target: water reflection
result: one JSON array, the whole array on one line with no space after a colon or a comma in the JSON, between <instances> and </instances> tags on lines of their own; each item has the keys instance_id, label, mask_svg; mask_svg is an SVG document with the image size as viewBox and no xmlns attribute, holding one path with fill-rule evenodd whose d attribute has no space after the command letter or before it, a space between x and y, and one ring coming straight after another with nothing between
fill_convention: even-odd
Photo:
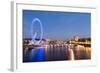
<instances>
[{"instance_id":1,"label":"water reflection","mask_svg":"<svg viewBox=\"0 0 100 73\"><path fill-rule=\"evenodd\" d=\"M54 46L54 45L51 47L44 47L46 48L42 47L37 47L30 49L32 50L24 49L23 54L23 62L34 62L49 61L54 61L69 60L78 60L87 59L91 59L91 48L89 47L85 47L80 45L74 46L73 45L69 46Z\"/></svg>"},{"instance_id":2,"label":"water reflection","mask_svg":"<svg viewBox=\"0 0 100 73\"><path fill-rule=\"evenodd\" d=\"M44 49L42 48L37 48L37 61L44 61L45 60L44 53Z\"/></svg>"}]
</instances>

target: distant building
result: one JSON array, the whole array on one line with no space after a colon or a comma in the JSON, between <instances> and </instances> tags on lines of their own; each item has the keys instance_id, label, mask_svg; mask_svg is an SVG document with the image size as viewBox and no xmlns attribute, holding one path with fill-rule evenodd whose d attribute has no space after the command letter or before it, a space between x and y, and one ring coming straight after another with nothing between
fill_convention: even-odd
<instances>
[{"instance_id":1,"label":"distant building","mask_svg":"<svg viewBox=\"0 0 100 73\"><path fill-rule=\"evenodd\" d=\"M79 41L79 37L78 36L74 36L74 41Z\"/></svg>"}]
</instances>

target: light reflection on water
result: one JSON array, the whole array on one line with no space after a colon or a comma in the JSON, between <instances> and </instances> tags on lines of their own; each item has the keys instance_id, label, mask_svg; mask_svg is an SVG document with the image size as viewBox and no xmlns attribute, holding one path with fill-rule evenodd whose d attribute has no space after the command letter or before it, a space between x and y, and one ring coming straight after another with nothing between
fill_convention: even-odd
<instances>
[{"instance_id":1,"label":"light reflection on water","mask_svg":"<svg viewBox=\"0 0 100 73\"><path fill-rule=\"evenodd\" d=\"M45 59L44 55L44 51L43 48L38 48L37 53L37 61L44 61Z\"/></svg>"},{"instance_id":2,"label":"light reflection on water","mask_svg":"<svg viewBox=\"0 0 100 73\"><path fill-rule=\"evenodd\" d=\"M23 62L34 62L49 61L54 61L69 60L76 60L87 59L91 59L91 48L89 48L77 46L78 47L71 48L71 49L67 47L68 48L64 47L59 47L45 48L39 47L31 49L33 50L28 50L23 53Z\"/></svg>"}]
</instances>

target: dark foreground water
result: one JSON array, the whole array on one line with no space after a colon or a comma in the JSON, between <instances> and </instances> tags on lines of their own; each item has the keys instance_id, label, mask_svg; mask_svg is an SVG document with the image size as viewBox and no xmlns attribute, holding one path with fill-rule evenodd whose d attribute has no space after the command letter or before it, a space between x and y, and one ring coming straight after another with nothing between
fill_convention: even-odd
<instances>
[{"instance_id":1,"label":"dark foreground water","mask_svg":"<svg viewBox=\"0 0 100 73\"><path fill-rule=\"evenodd\" d=\"M56 61L71 60L78 60L91 59L91 49L90 48L82 47L67 48L65 47L58 47L46 48L38 47L36 48L32 48L31 50L27 49L23 50L23 62L37 62L52 61Z\"/></svg>"}]
</instances>

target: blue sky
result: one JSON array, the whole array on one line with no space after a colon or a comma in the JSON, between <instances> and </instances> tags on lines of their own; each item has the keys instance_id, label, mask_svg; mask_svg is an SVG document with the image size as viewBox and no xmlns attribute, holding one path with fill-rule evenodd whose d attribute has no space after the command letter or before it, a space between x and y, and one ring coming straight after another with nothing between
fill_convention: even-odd
<instances>
[{"instance_id":1,"label":"blue sky","mask_svg":"<svg viewBox=\"0 0 100 73\"><path fill-rule=\"evenodd\" d=\"M90 13L86 13L72 12L64 12L48 11L44 11L28 10L23 10L23 38L30 38L31 36L31 29L32 21L34 18L38 18L40 19L43 26L43 38L47 38L55 40L63 40L71 38L74 36L78 35L80 37L86 37L86 36L90 37L91 33L91 15ZM34 28L36 26L35 24ZM39 30L38 28L37 30Z\"/></svg>"}]
</instances>

